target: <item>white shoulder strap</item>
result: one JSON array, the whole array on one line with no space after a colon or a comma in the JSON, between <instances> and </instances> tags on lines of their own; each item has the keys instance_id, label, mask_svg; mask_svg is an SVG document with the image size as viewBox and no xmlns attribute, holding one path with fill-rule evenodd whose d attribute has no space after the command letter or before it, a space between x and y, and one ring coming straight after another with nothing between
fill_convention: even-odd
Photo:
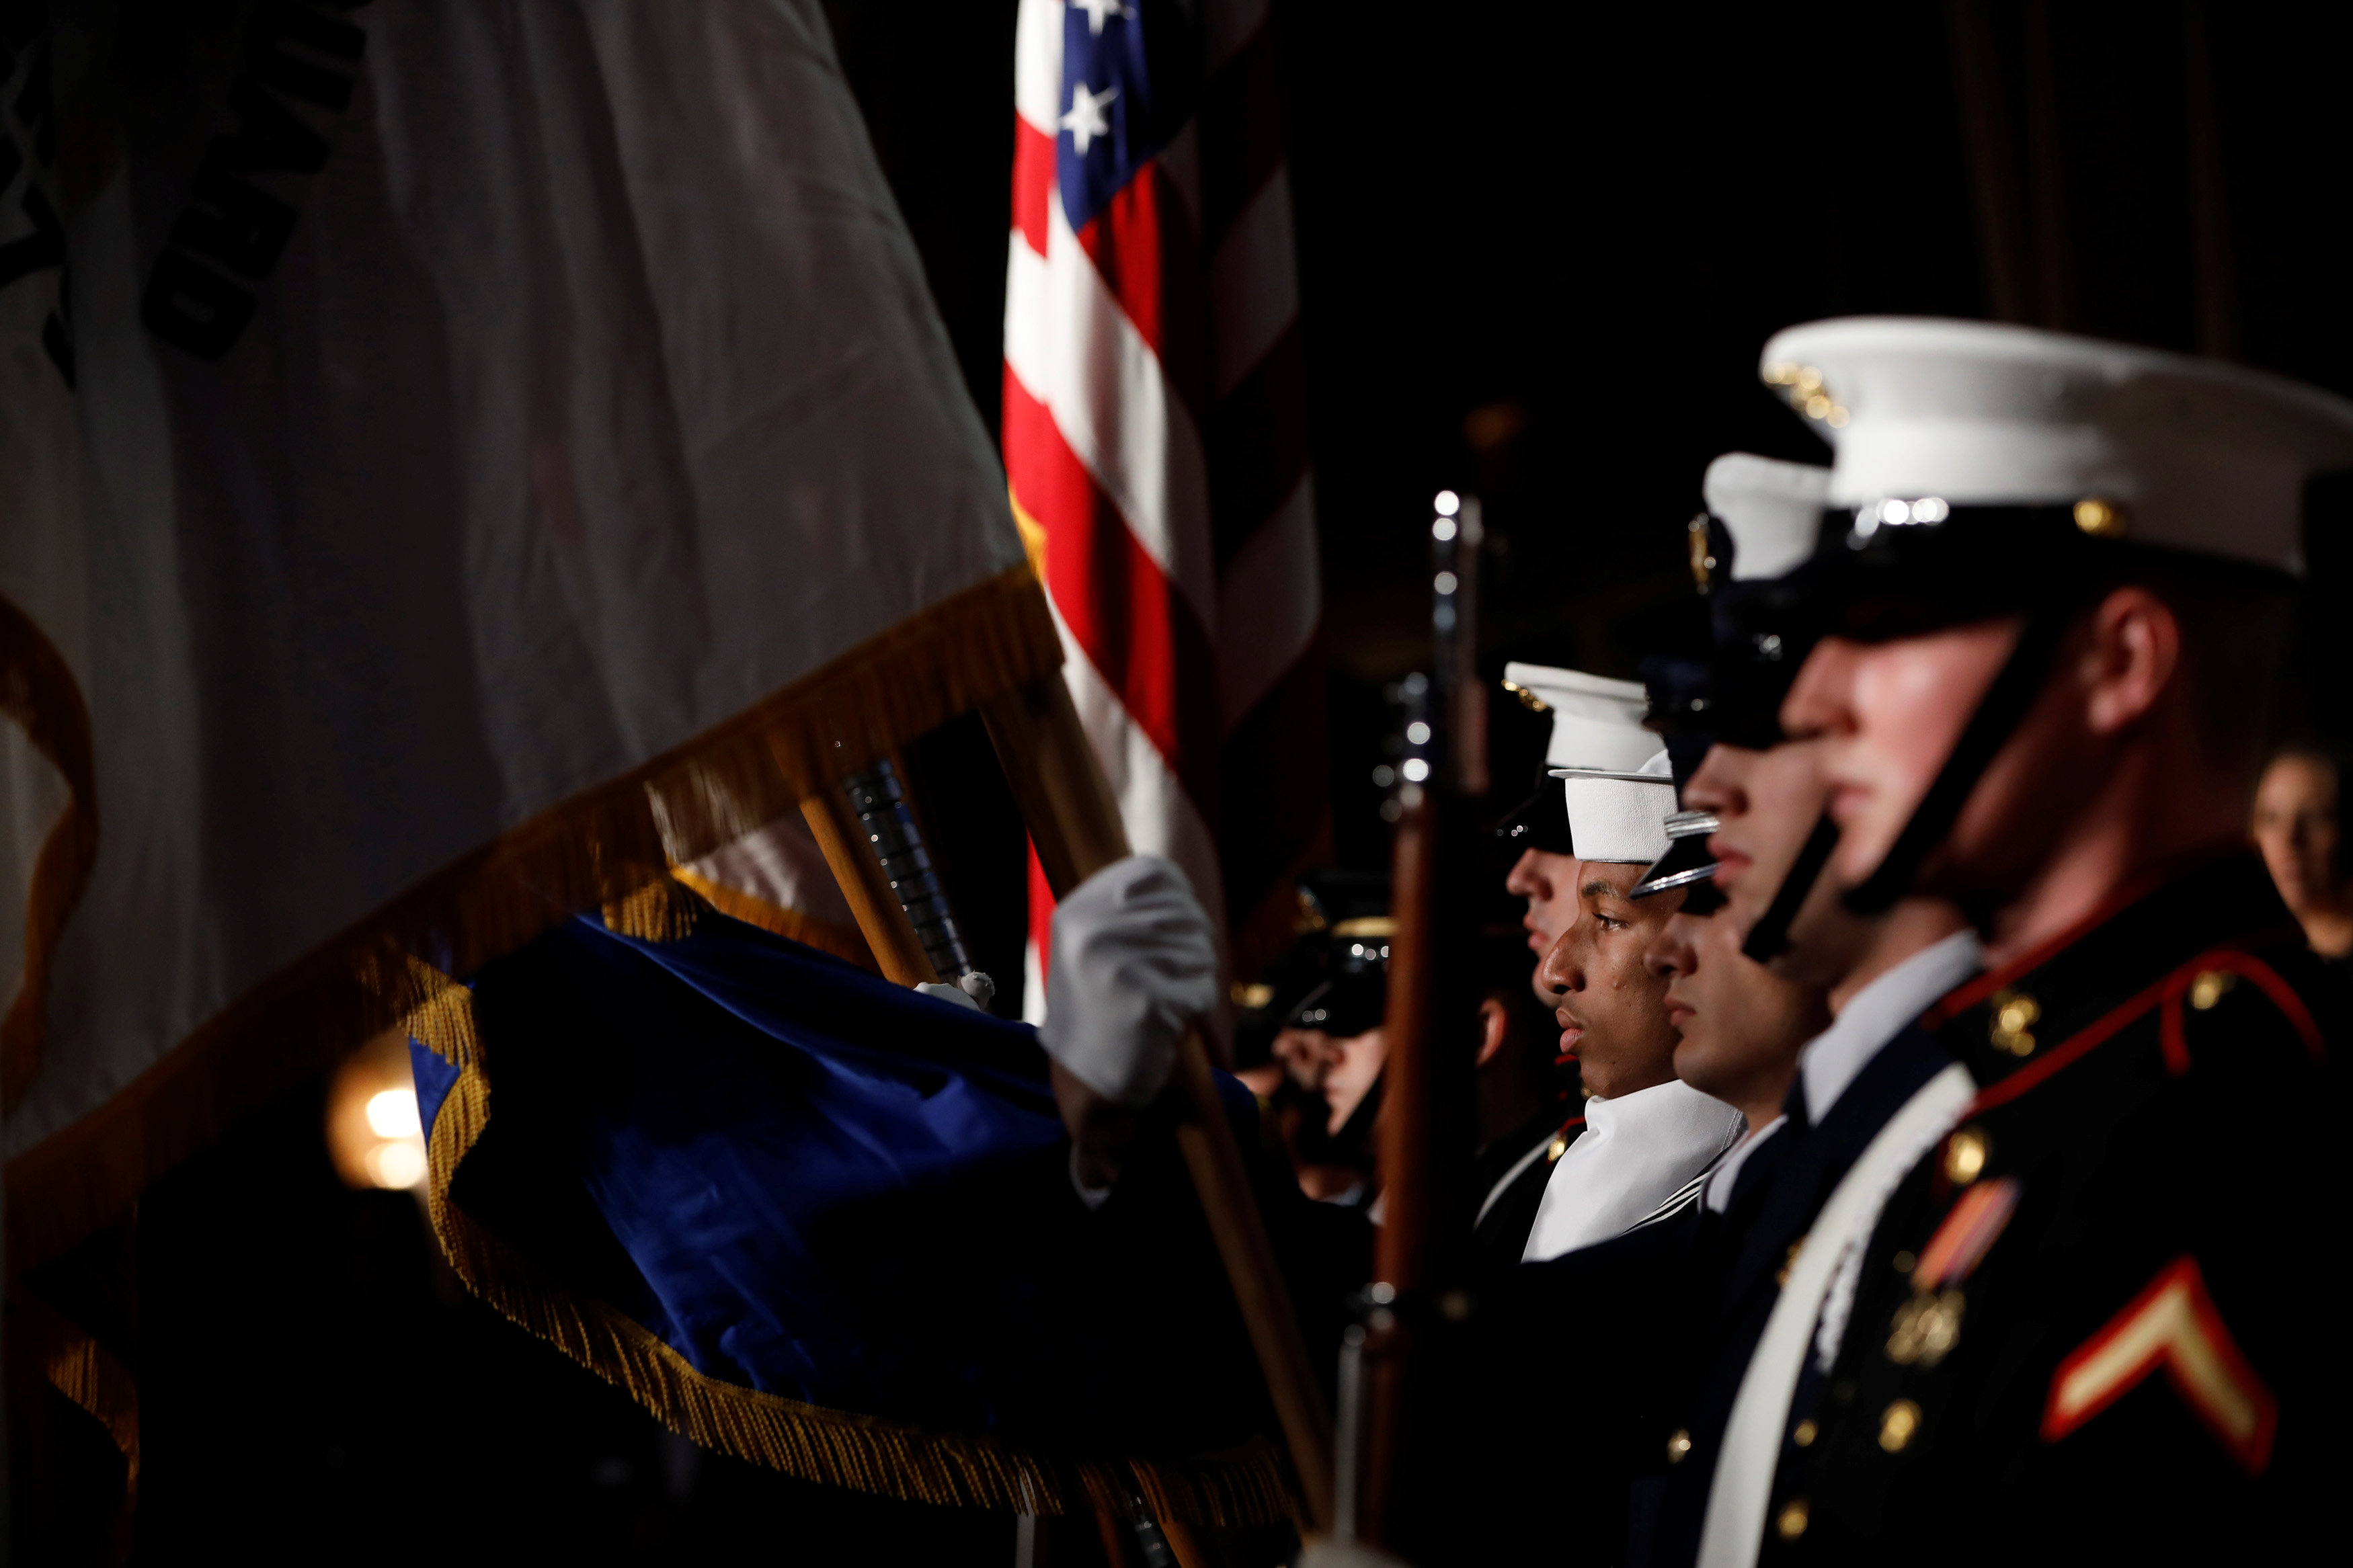
<instances>
[{"instance_id":1,"label":"white shoulder strap","mask_svg":"<svg viewBox=\"0 0 2353 1568\"><path fill-rule=\"evenodd\" d=\"M1712 1482L1698 1560L1700 1568L1751 1568L1757 1559L1789 1405L1814 1329L1840 1261L1850 1248L1865 1246L1888 1197L1914 1165L1955 1123L1977 1094L1976 1085L1967 1070L1956 1063L1923 1085L1875 1137L1831 1195L1811 1228L1783 1288L1738 1391Z\"/></svg>"}]
</instances>

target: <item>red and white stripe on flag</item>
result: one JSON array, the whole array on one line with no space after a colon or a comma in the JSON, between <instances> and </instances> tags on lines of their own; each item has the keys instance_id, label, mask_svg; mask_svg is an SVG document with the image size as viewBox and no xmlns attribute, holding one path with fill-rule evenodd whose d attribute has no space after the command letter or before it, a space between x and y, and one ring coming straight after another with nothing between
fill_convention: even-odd
<instances>
[{"instance_id":1,"label":"red and white stripe on flag","mask_svg":"<svg viewBox=\"0 0 2353 1568\"><path fill-rule=\"evenodd\" d=\"M1065 52L1066 27L1143 26L1156 0L1022 0L1016 46L1016 146L1006 316L1003 450L1017 518L1057 616L1073 700L1120 800L1131 844L1176 862L1213 915L1226 913L1236 959L1248 964L1289 938L1292 875L1324 849L1328 836L1316 541L1307 449L1291 197L1279 110L1277 42L1264 0L1208 0L1198 8L1199 89L1190 117L1130 168L1107 200L1065 202L1057 144L1107 121L1110 86ZM1038 1017L1052 903L1033 854L1028 1012Z\"/></svg>"}]
</instances>

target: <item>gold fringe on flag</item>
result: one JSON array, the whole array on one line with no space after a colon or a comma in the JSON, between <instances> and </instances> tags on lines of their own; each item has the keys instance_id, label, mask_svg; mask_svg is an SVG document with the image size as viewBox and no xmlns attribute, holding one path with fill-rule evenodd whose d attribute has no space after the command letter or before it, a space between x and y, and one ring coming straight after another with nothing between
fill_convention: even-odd
<instances>
[{"instance_id":1,"label":"gold fringe on flag","mask_svg":"<svg viewBox=\"0 0 2353 1568\"><path fill-rule=\"evenodd\" d=\"M14 1275L37 1267L125 1213L148 1183L218 1136L229 1122L327 1066L400 1017L393 1002L407 955L425 952L448 973L470 973L580 910L609 906L796 807L799 801L962 713L1060 668L1061 647L1034 574L1024 563L934 605L667 753L542 812L450 866L233 999L98 1110L9 1161L5 1173L8 1268ZM0 623L0 709L37 737L69 734L79 700L44 678L40 648ZM50 884L36 879L33 930L55 934L80 886L79 873ZM95 846L95 816L86 816L59 862L71 871ZM26 993L46 984L46 959L27 968Z\"/></svg>"},{"instance_id":2,"label":"gold fringe on flag","mask_svg":"<svg viewBox=\"0 0 2353 1568\"><path fill-rule=\"evenodd\" d=\"M475 1292L514 1321L628 1394L669 1427L708 1448L800 1479L909 1501L1046 1514L1107 1510L1122 1516L1139 1495L1156 1518L1219 1527L1271 1523L1293 1517L1278 1453L1270 1443L1178 1460L1050 1457L987 1435L937 1432L799 1402L708 1376L634 1319L604 1302L576 1296L451 1201L448 1191L460 1164L489 1126L492 1066L474 1018L469 988L411 959L397 984L414 1002L406 1022L411 1036L459 1069L459 1078L437 1115L428 1143L427 1210L438 1238L455 1272ZM648 940L674 940L691 927L694 910L689 895L649 889L607 915L611 929Z\"/></svg>"},{"instance_id":3,"label":"gold fringe on flag","mask_svg":"<svg viewBox=\"0 0 2353 1568\"><path fill-rule=\"evenodd\" d=\"M844 927L710 879L687 867L674 867L671 873L674 879L730 917L826 952L873 973L880 973L869 945L854 926Z\"/></svg>"}]
</instances>

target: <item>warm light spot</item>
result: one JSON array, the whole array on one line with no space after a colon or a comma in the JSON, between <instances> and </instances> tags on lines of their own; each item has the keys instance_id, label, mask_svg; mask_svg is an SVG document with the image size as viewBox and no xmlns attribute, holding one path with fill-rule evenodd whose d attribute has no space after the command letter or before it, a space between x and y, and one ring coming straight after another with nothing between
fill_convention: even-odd
<instances>
[{"instance_id":1,"label":"warm light spot","mask_svg":"<svg viewBox=\"0 0 2353 1568\"><path fill-rule=\"evenodd\" d=\"M369 1175L377 1186L396 1190L412 1188L423 1183L427 1168L427 1159L421 1143L412 1139L382 1142L369 1152L364 1158Z\"/></svg>"},{"instance_id":2,"label":"warm light spot","mask_svg":"<svg viewBox=\"0 0 2353 1568\"><path fill-rule=\"evenodd\" d=\"M413 1089L401 1088L386 1089L373 1095L366 1103L365 1116L370 1128L380 1138L390 1140L421 1136L422 1128L417 1100Z\"/></svg>"}]
</instances>

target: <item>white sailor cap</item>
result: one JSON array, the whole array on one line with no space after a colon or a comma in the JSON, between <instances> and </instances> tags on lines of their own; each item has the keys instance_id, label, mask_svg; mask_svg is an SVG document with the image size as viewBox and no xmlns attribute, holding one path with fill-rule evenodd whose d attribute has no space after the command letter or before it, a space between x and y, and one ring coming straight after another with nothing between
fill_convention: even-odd
<instances>
[{"instance_id":1,"label":"white sailor cap","mask_svg":"<svg viewBox=\"0 0 2353 1568\"><path fill-rule=\"evenodd\" d=\"M1878 529L1964 522L1961 509L2052 509L2086 535L2215 556L2300 574L2304 486L2314 474L2353 467L2353 403L2292 381L2224 363L2010 325L1918 318L1844 318L1790 328L1766 343L1759 373L1836 448L1827 504L1851 511L1858 548Z\"/></svg>"},{"instance_id":2,"label":"white sailor cap","mask_svg":"<svg viewBox=\"0 0 2353 1568\"><path fill-rule=\"evenodd\" d=\"M1572 767L1625 771L1638 770L1658 747L1658 736L1641 727L1647 710L1645 689L1640 682L1609 679L1553 667L1514 662L1506 664L1504 685L1526 699L1532 697L1552 714L1552 729L1545 757L1548 768Z\"/></svg>"},{"instance_id":3,"label":"white sailor cap","mask_svg":"<svg viewBox=\"0 0 2353 1568\"><path fill-rule=\"evenodd\" d=\"M1829 492L1831 470L1820 465L1787 462L1739 451L1718 456L1706 468L1702 492L1709 512L1722 522L1731 540L1730 580L1736 582L1778 578L1799 565L1813 552Z\"/></svg>"},{"instance_id":4,"label":"white sailor cap","mask_svg":"<svg viewBox=\"0 0 2353 1568\"><path fill-rule=\"evenodd\" d=\"M1669 842L1664 821L1678 809L1669 752L1657 748L1637 769L1625 771L1571 767L1552 769L1552 776L1562 779L1567 816L1577 858L1589 862L1653 864L1666 853Z\"/></svg>"}]
</instances>

